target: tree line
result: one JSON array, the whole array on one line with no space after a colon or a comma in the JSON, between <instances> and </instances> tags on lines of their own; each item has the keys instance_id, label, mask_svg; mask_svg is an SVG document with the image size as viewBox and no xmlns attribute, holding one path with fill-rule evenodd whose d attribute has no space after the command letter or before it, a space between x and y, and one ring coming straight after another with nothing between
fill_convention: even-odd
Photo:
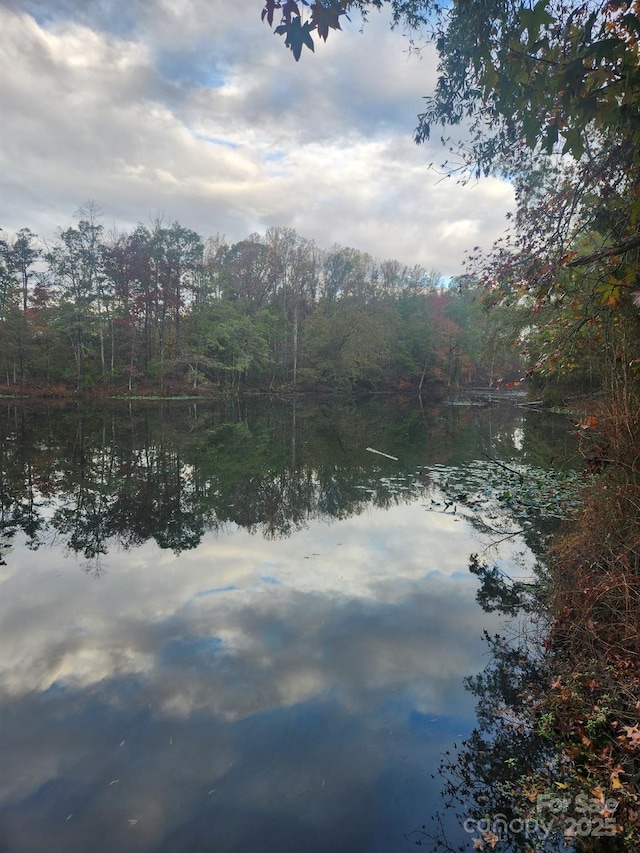
<instances>
[{"instance_id":1,"label":"tree line","mask_svg":"<svg viewBox=\"0 0 640 853\"><path fill-rule=\"evenodd\" d=\"M0 241L0 383L12 387L56 387L79 391L102 388L132 392L257 388L370 388L423 390L488 380L482 369L488 321L479 286L467 275L445 281L437 271L392 260L378 260L363 251L336 245L326 251L291 228L275 227L233 243L218 235L206 239L178 222L166 223L161 219L127 230L106 229L96 205L89 202L78 211L74 224L60 230L55 242L44 243L27 227ZM517 369L506 355L492 358L494 374Z\"/></svg>"},{"instance_id":2,"label":"tree line","mask_svg":"<svg viewBox=\"0 0 640 853\"><path fill-rule=\"evenodd\" d=\"M416 123L415 140L420 143L439 134L448 152L441 169L465 183L493 173L508 178L515 188L516 208L506 233L489 252L473 250L467 269L485 288L486 298L497 307L495 335L505 344L517 345L524 363L539 383L562 398L567 390L602 389L621 411L630 412L640 377L640 236L638 225L640 202L640 6L636 0L555 2L546 0L468 2L460 0L274 0L255 1L264 19L298 60L319 41L340 37L341 23L355 13L367 16L386 6L394 23L406 28L415 51L432 44L438 59L437 80Z\"/></svg>"}]
</instances>

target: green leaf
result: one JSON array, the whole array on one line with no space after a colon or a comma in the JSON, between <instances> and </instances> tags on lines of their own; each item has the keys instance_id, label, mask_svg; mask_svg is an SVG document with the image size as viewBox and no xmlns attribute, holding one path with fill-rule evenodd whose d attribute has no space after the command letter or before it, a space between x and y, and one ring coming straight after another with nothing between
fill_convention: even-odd
<instances>
[{"instance_id":1,"label":"green leaf","mask_svg":"<svg viewBox=\"0 0 640 853\"><path fill-rule=\"evenodd\" d=\"M582 134L573 127L564 133L565 143L562 153L571 153L573 157L577 160L583 155L585 148Z\"/></svg>"},{"instance_id":2,"label":"green leaf","mask_svg":"<svg viewBox=\"0 0 640 853\"><path fill-rule=\"evenodd\" d=\"M548 153L551 153L554 147L558 140L559 135L558 131L558 127L556 123L552 123L547 126L547 131L545 136L544 143L546 149Z\"/></svg>"},{"instance_id":3,"label":"green leaf","mask_svg":"<svg viewBox=\"0 0 640 853\"><path fill-rule=\"evenodd\" d=\"M629 13L624 15L621 19L621 23L630 30L635 32L638 35L640 35L640 18L637 16Z\"/></svg>"},{"instance_id":4,"label":"green leaf","mask_svg":"<svg viewBox=\"0 0 640 853\"><path fill-rule=\"evenodd\" d=\"M548 0L538 0L533 10L533 14L538 27L540 27L553 24L555 20L553 16L547 10Z\"/></svg>"},{"instance_id":5,"label":"green leaf","mask_svg":"<svg viewBox=\"0 0 640 853\"><path fill-rule=\"evenodd\" d=\"M518 12L522 28L527 30L528 36L528 44L531 45L537 40L538 34L541 28L546 25L550 25L554 23L554 19L546 9L547 4L547 0L539 0L532 10L521 8Z\"/></svg>"}]
</instances>

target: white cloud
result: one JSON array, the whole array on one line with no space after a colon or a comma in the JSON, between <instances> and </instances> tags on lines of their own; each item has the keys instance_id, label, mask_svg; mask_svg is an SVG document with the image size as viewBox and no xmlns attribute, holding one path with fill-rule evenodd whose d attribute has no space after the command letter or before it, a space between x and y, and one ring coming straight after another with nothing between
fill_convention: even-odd
<instances>
[{"instance_id":1,"label":"white cloud","mask_svg":"<svg viewBox=\"0 0 640 853\"><path fill-rule=\"evenodd\" d=\"M362 34L355 23L298 63L260 20L260 4L244 4L231 14L227 3L175 0L145 4L101 3L74 9L72 3L18 3L0 10L0 105L6 129L0 141L0 225L9 231L27 225L46 237L69 222L76 209L90 197L102 207L106 220L130 226L160 211L207 236L220 231L233 241L273 225L291 226L323 247L338 242L383 257L439 268L447 275L460 271L463 252L477 242L488 244L503 230L504 212L513 204L510 185L493 178L463 187L428 170L429 161L444 158L434 145L415 147L411 137L422 98L436 79L432 54L420 61L407 55L402 34L389 31L387 19L375 14Z\"/></svg>"}]
</instances>

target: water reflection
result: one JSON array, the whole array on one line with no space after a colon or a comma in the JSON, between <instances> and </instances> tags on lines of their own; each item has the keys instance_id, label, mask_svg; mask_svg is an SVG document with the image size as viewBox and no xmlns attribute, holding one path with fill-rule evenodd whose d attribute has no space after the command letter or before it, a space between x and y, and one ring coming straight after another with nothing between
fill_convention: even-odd
<instances>
[{"instance_id":1,"label":"water reflection","mask_svg":"<svg viewBox=\"0 0 640 853\"><path fill-rule=\"evenodd\" d=\"M543 424L537 414L514 413L510 408L475 409L454 407L426 409L414 406L261 404L255 402L214 407L186 406L54 411L7 406L0 422L0 520L5 552L17 530L25 531L28 547L35 549L53 532L73 551L91 560L107 553L112 543L125 548L136 547L150 539L176 553L197 547L205 531L232 523L270 538L286 536L317 518L342 519L363 511L366 506L387 507L421 493L430 480L423 468L436 464L457 464L490 454L545 467L572 452L562 423L553 436L554 420ZM371 445L401 454L399 463L366 453Z\"/></svg>"},{"instance_id":2,"label":"water reflection","mask_svg":"<svg viewBox=\"0 0 640 853\"><path fill-rule=\"evenodd\" d=\"M230 406L226 409L168 407L160 411L123 408L104 413L6 409L1 443L3 528L7 543L0 604L0 697L5 759L0 766L0 849L10 851L391 851L414 848L408 832L436 810L441 780L432 778L445 744L471 731L475 703L462 680L483 667L482 630L498 629L501 616L481 612L474 600L479 584L466 568L479 537L472 518L432 508L433 490L421 475L426 464L472 460L485 451L526 462L562 448L564 431L531 449L526 434L542 430L540 422L511 412L377 407ZM367 445L398 455L399 464L367 454ZM91 580L78 571L78 565L99 576ZM503 558L526 546L519 540Z\"/></svg>"},{"instance_id":3,"label":"water reflection","mask_svg":"<svg viewBox=\"0 0 640 853\"><path fill-rule=\"evenodd\" d=\"M454 849L444 819L446 814L449 824L466 827L468 849L486 850L494 849L525 853L566 849L570 844L563 834L564 820L555 818L535 804L539 795L548 803L562 793L557 786L560 776L557 755L551 744L535 731L530 722L537 692L548 680L543 656L536 652L538 644L528 632L534 630L534 624L522 622L519 636L486 635L485 639L492 661L479 675L465 679L467 690L478 699L476 711L477 725L468 736L441 760L438 773L445 780L443 808L430 823L414 829L409 836L416 845L443 853Z\"/></svg>"}]
</instances>

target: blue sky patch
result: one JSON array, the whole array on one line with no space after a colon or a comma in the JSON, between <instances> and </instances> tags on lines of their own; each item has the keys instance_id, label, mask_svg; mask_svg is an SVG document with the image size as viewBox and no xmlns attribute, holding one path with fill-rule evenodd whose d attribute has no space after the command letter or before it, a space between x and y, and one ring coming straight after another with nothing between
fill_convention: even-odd
<instances>
[{"instance_id":1,"label":"blue sky patch","mask_svg":"<svg viewBox=\"0 0 640 853\"><path fill-rule=\"evenodd\" d=\"M233 591L237 590L239 588L234 585L229 585L224 587L212 588L205 590L200 591L193 597L198 598L218 593Z\"/></svg>"},{"instance_id":2,"label":"blue sky patch","mask_svg":"<svg viewBox=\"0 0 640 853\"><path fill-rule=\"evenodd\" d=\"M155 68L164 79L187 88L220 88L225 82L225 77L211 57L201 52L195 47L187 53L181 53L164 50L157 51L155 58Z\"/></svg>"},{"instance_id":3,"label":"blue sky patch","mask_svg":"<svg viewBox=\"0 0 640 853\"><path fill-rule=\"evenodd\" d=\"M240 149L240 145L225 139L217 137L211 137L204 134L195 133L194 135L197 139L213 145L226 147L232 150Z\"/></svg>"},{"instance_id":4,"label":"blue sky patch","mask_svg":"<svg viewBox=\"0 0 640 853\"><path fill-rule=\"evenodd\" d=\"M192 660L196 658L206 658L214 654L222 645L222 641L220 637L214 636L212 637L190 637L173 639L164 644L159 653L159 659L162 665L169 665Z\"/></svg>"}]
</instances>

